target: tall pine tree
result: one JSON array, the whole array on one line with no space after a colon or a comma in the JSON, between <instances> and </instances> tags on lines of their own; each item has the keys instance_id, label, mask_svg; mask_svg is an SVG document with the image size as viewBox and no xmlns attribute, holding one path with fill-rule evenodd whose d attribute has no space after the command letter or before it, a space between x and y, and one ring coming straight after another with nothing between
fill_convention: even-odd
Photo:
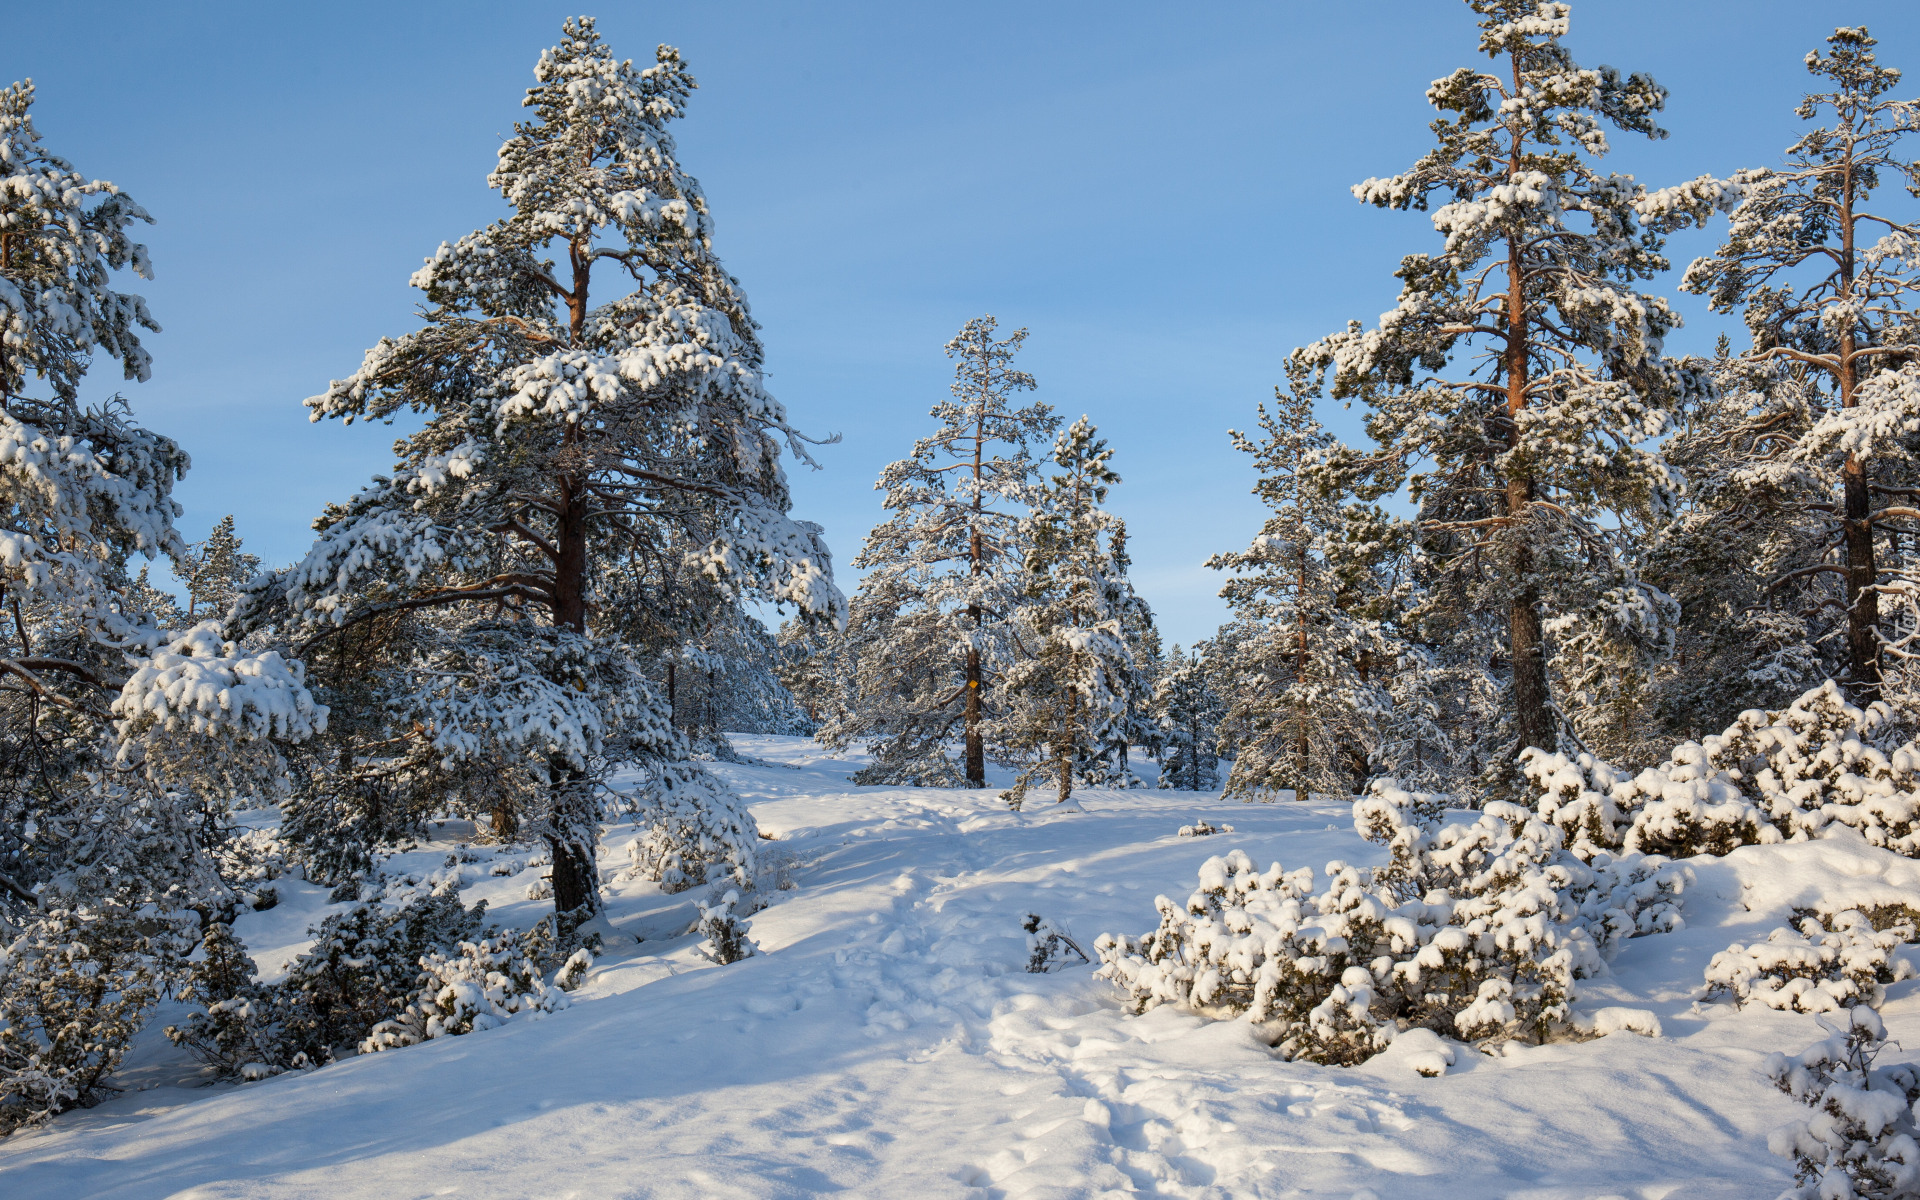
<instances>
[{"instance_id":1,"label":"tall pine tree","mask_svg":"<svg viewBox=\"0 0 1920 1200\"><path fill-rule=\"evenodd\" d=\"M1527 746L1556 747L1560 727L1550 689L1544 622L1554 615L1636 629L1618 611L1668 613L1668 602L1636 578L1622 542L1672 507L1675 480L1649 443L1665 430L1667 408L1705 385L1699 374L1662 356L1662 341L1679 321L1662 300L1637 290L1634 283L1667 268L1658 234L1726 198L1707 181L1652 202L1638 183L1599 170L1609 127L1655 138L1666 92L1646 76L1577 67L1564 45L1569 6L1528 0L1471 0L1488 68L1463 67L1429 87L1437 144L1408 173L1355 186L1358 199L1384 208L1432 210L1442 249L1402 260L1400 301L1372 330L1358 324L1297 352L1296 363L1330 378L1333 397L1365 402L1374 449L1337 449L1328 458L1328 487L1372 499L1405 490L1419 511L1428 584L1458 610L1498 617L1502 636L1480 653L1499 656L1509 690L1507 759Z\"/></svg>"},{"instance_id":2,"label":"tall pine tree","mask_svg":"<svg viewBox=\"0 0 1920 1200\"><path fill-rule=\"evenodd\" d=\"M1920 189L1920 166L1902 155L1908 135L1920 128L1920 102L1893 97L1902 73L1878 63L1867 29L1841 27L1828 40L1828 54L1809 53L1806 68L1829 89L1806 95L1796 111L1804 121L1829 117L1788 148L1783 168L1748 170L1734 177L1740 197L1725 245L1690 266L1682 287L1707 295L1716 311L1742 311L1752 337L1750 359L1794 364L1815 388L1820 417L1782 452L1782 465L1797 464L1822 495L1801 509L1819 522L1822 543L1813 561L1796 565L1795 576L1830 576L1836 603L1822 606L1844 624L1847 685L1861 703L1879 698L1881 669L1880 593L1889 576L1880 565L1882 549L1920 517L1910 459L1915 384L1892 371L1920 355L1920 334L1909 306L1920 291L1920 222L1899 217L1893 184L1910 193Z\"/></svg>"},{"instance_id":3,"label":"tall pine tree","mask_svg":"<svg viewBox=\"0 0 1920 1200\"><path fill-rule=\"evenodd\" d=\"M1232 574L1222 591L1240 630L1216 642L1216 659L1229 708L1223 718L1237 753L1225 787L1228 794L1269 800L1284 789L1305 800L1312 792L1349 795L1368 773L1369 753L1390 702L1380 682L1400 658L1376 619L1384 596L1364 555L1353 555L1347 525L1387 521L1378 511L1359 505L1348 513L1337 499L1318 493L1308 478L1310 468L1332 441L1313 418L1308 393L1276 394L1276 410L1259 409L1260 441L1233 430L1234 445L1252 456L1260 477L1255 490L1272 512L1246 551L1215 555L1206 565ZM1393 540L1391 534L1362 543L1371 549Z\"/></svg>"},{"instance_id":4,"label":"tall pine tree","mask_svg":"<svg viewBox=\"0 0 1920 1200\"><path fill-rule=\"evenodd\" d=\"M186 615L190 621L195 615L223 616L238 596L243 586L259 573L262 562L257 556L244 552L242 540L236 534L233 514L227 514L216 524L205 541L189 548L183 579L189 599Z\"/></svg>"},{"instance_id":5,"label":"tall pine tree","mask_svg":"<svg viewBox=\"0 0 1920 1200\"><path fill-rule=\"evenodd\" d=\"M342 767L412 762L417 787L471 766L517 790L525 830L551 847L555 908L575 913L597 909L595 854L605 773L623 763L651 772L647 804L684 824L704 810L721 829L675 859L676 877L750 868L751 820L687 755L641 659L692 640L701 612L679 602L689 576L732 596L753 593L825 619L843 611L815 527L791 520L780 445L810 462L781 405L765 390L760 341L740 288L713 252L711 215L698 183L679 166L668 124L681 115L695 81L669 46L645 69L614 57L588 18L566 21L561 42L541 56L526 102L533 119L516 125L489 180L511 209L500 221L440 248L412 278L428 299L423 327L370 349L360 369L309 401L315 419L382 420L409 409L425 424L400 444L397 467L328 515L306 559L253 592L256 620L283 609L300 627L304 650L352 664L355 631L397 633L358 740L336 748ZM662 614L641 644L632 610Z\"/></svg>"},{"instance_id":6,"label":"tall pine tree","mask_svg":"<svg viewBox=\"0 0 1920 1200\"><path fill-rule=\"evenodd\" d=\"M1021 523L1039 495L1029 443L1052 434L1059 422L1043 402L1015 408L1012 397L1037 385L1030 375L1011 366L1027 331L996 340L997 321L989 315L968 322L945 349L956 362L952 398L932 407L940 428L916 443L910 456L886 466L877 484L891 517L871 531L854 565L869 571L854 602L849 636L857 661L860 698L855 719L829 731L839 744L862 736L870 741L877 761L857 776L861 782L962 783L984 787L987 747L985 695L997 686L1012 657L1007 625L1021 599ZM955 771L946 747L957 728L963 744L961 770Z\"/></svg>"},{"instance_id":7,"label":"tall pine tree","mask_svg":"<svg viewBox=\"0 0 1920 1200\"><path fill-rule=\"evenodd\" d=\"M1215 746L1217 726L1225 714L1225 706L1214 685L1206 654L1210 647L1203 642L1187 653L1174 646L1154 688L1153 706L1160 728L1161 750L1159 788L1209 792L1218 785L1218 757Z\"/></svg>"},{"instance_id":8,"label":"tall pine tree","mask_svg":"<svg viewBox=\"0 0 1920 1200\"><path fill-rule=\"evenodd\" d=\"M145 380L151 365L138 331L157 328L141 297L115 290L116 271L151 277L146 249L128 235L148 215L112 183L87 177L45 147L32 121L33 86L22 82L0 90L0 545L0 901L0 1133L95 1099L149 1010L164 976L192 949L194 928L237 902L217 859L237 794L271 790L283 768L275 743L305 737L326 723L294 664L228 644L216 622L167 637L150 607L158 598L132 564L166 555L178 570L185 555L172 490L189 465L179 444L138 424L120 396L89 406L79 396L85 374L101 360L118 360L126 379Z\"/></svg>"},{"instance_id":9,"label":"tall pine tree","mask_svg":"<svg viewBox=\"0 0 1920 1200\"><path fill-rule=\"evenodd\" d=\"M1109 489L1121 481L1110 465L1112 452L1085 415L1057 438L1052 457L1059 469L1025 525L1028 547L1025 561L1026 595L1012 622L1023 654L995 692L1002 710L996 720L1002 746L1030 760L1004 798L1018 811L1034 781L1048 776L1055 782L1058 802L1069 800L1076 778L1124 787L1125 730L1134 699L1146 689L1129 631L1145 608L1128 581L1124 522L1103 508Z\"/></svg>"}]
</instances>

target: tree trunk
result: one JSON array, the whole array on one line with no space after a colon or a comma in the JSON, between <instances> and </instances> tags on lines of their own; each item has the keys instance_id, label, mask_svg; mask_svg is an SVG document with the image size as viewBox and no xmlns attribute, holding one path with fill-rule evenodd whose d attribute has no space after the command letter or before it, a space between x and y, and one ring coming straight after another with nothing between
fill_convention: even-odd
<instances>
[{"instance_id":1,"label":"tree trunk","mask_svg":"<svg viewBox=\"0 0 1920 1200\"><path fill-rule=\"evenodd\" d=\"M1073 767L1077 742L1076 713L1077 707L1077 693L1070 688L1065 691L1060 743L1056 748L1058 776L1058 790L1057 803L1064 803L1071 797L1073 782Z\"/></svg>"},{"instance_id":2,"label":"tree trunk","mask_svg":"<svg viewBox=\"0 0 1920 1200\"><path fill-rule=\"evenodd\" d=\"M553 859L552 882L556 913L596 913L599 907L597 892L597 869L590 849L572 841L550 836L548 840Z\"/></svg>"},{"instance_id":3,"label":"tree trunk","mask_svg":"<svg viewBox=\"0 0 1920 1200\"><path fill-rule=\"evenodd\" d=\"M1870 488L1864 463L1850 453L1843 468L1844 492L1843 545L1846 558L1847 634L1849 672L1855 702L1864 706L1879 699L1881 690L1878 594L1875 588L1878 573L1870 508Z\"/></svg>"},{"instance_id":4,"label":"tree trunk","mask_svg":"<svg viewBox=\"0 0 1920 1200\"><path fill-rule=\"evenodd\" d=\"M578 480L568 476L560 480L558 501L559 513L555 529L554 595L553 618L556 625L581 633L585 633L587 601L587 497ZM575 443L579 435L570 427L567 442Z\"/></svg>"},{"instance_id":5,"label":"tree trunk","mask_svg":"<svg viewBox=\"0 0 1920 1200\"><path fill-rule=\"evenodd\" d=\"M590 916L600 910L594 839L581 840L580 829L597 827L597 814L589 811L594 801L585 784L584 774L556 756L549 763L549 782L552 795L552 811L546 838L552 856L551 879L556 914Z\"/></svg>"},{"instance_id":6,"label":"tree trunk","mask_svg":"<svg viewBox=\"0 0 1920 1200\"><path fill-rule=\"evenodd\" d=\"M1843 514L1841 531L1846 573L1845 587L1849 681L1854 700L1863 706L1879 699L1881 690L1877 566L1871 514L1871 492L1865 463L1850 452L1843 467ZM1842 303L1851 296L1855 271L1855 214L1853 210L1854 177L1849 146L1847 162L1843 168L1840 230L1842 239L1839 298ZM1836 385L1842 409L1856 407L1858 377L1852 357L1858 348L1854 328L1849 323L1839 339Z\"/></svg>"},{"instance_id":7,"label":"tree trunk","mask_svg":"<svg viewBox=\"0 0 1920 1200\"><path fill-rule=\"evenodd\" d=\"M965 730L965 770L968 787L985 787L984 756L984 744L980 728L981 718L981 658L977 645L969 648L966 659ZM978 605L969 610L974 616L977 631L980 622Z\"/></svg>"},{"instance_id":8,"label":"tree trunk","mask_svg":"<svg viewBox=\"0 0 1920 1200\"><path fill-rule=\"evenodd\" d=\"M550 814L545 835L552 855L551 877L556 913L593 913L599 910L597 870L594 849L597 837L582 843L579 833L582 828L597 828L597 814L590 811L593 803L581 769L557 757L549 761ZM553 624L583 635L586 631L588 563L587 530L588 499L584 479L574 474L577 464L572 460L583 437L577 424L567 425L557 486L553 570ZM567 298L572 344L582 344L586 314L590 260L577 245L572 250L574 290Z\"/></svg>"},{"instance_id":9,"label":"tree trunk","mask_svg":"<svg viewBox=\"0 0 1920 1200\"><path fill-rule=\"evenodd\" d=\"M1306 605L1307 595L1308 555L1303 541L1298 556L1298 575L1296 595L1296 636L1295 685L1304 696L1307 666L1309 660ZM1296 744L1295 749L1296 801L1310 800L1309 771L1310 744L1308 727L1309 715L1303 701L1296 705Z\"/></svg>"},{"instance_id":10,"label":"tree trunk","mask_svg":"<svg viewBox=\"0 0 1920 1200\"><path fill-rule=\"evenodd\" d=\"M1534 746L1551 752L1557 746L1557 733L1552 714L1538 589L1524 586L1512 599L1510 607L1510 654L1515 712L1515 729L1519 750ZM1532 555L1521 549L1515 553L1514 570L1522 577L1532 569ZM1514 503L1515 484L1509 484L1509 511Z\"/></svg>"},{"instance_id":11,"label":"tree trunk","mask_svg":"<svg viewBox=\"0 0 1920 1200\"><path fill-rule=\"evenodd\" d=\"M982 712L982 666L978 643L984 626L984 612L978 603L969 606L968 614L972 624L974 641L967 654L965 689L965 768L968 787L985 787L984 746L981 730ZM982 483L983 479L984 421L982 417L976 423L972 469L974 489L972 504L973 520L969 533L970 574L977 579L985 571L985 555L980 523L983 511ZM983 390L989 381L983 377L981 383Z\"/></svg>"},{"instance_id":12,"label":"tree trunk","mask_svg":"<svg viewBox=\"0 0 1920 1200\"><path fill-rule=\"evenodd\" d=\"M552 856L552 885L556 913L590 914L599 911L598 883L593 840L580 841L578 829L596 824L597 815L585 811L593 802L584 785L584 771L557 758L550 763L551 813L547 838ZM572 478L563 478L560 489L561 511L555 533L554 618L556 624L584 635L586 610L586 498Z\"/></svg>"},{"instance_id":13,"label":"tree trunk","mask_svg":"<svg viewBox=\"0 0 1920 1200\"><path fill-rule=\"evenodd\" d=\"M1526 547L1524 530L1535 495L1531 477L1517 476L1505 480L1504 507L1508 533L1516 539L1511 565L1517 589L1509 604L1510 660L1517 748L1537 747L1551 752L1557 745L1557 736L1551 710L1540 605L1542 596L1532 578L1535 567L1531 551ZM1528 400L1528 330L1520 246L1517 238L1509 238L1506 344L1504 348L1508 447L1516 449L1520 440L1519 417Z\"/></svg>"}]
</instances>

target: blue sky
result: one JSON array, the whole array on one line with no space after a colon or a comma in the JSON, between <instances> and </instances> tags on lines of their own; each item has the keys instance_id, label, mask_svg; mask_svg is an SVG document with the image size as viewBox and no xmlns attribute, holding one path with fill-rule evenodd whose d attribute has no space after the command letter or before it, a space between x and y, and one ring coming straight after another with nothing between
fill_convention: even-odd
<instances>
[{"instance_id":1,"label":"blue sky","mask_svg":"<svg viewBox=\"0 0 1920 1200\"><path fill-rule=\"evenodd\" d=\"M659 41L679 45L702 85L678 134L683 164L704 182L717 220L716 244L763 323L773 387L804 430L845 435L822 453L823 472L795 472L796 513L822 522L843 565L879 515L874 476L923 432L951 374L940 347L964 321L985 311L1032 332L1022 362L1067 419L1088 412L1113 444L1124 483L1112 498L1132 530L1136 583L1181 643L1209 634L1225 614L1206 555L1241 545L1260 523L1249 468L1224 431L1249 425L1292 347L1391 306L1398 258L1436 245L1424 217L1360 208L1346 188L1407 167L1427 145L1426 83L1475 59L1471 13L1450 0L1319 3L683 3L604 3L595 15L618 53L645 60ZM112 4L65 1L10 13L0 76L37 80L39 127L52 150L127 189L158 218L148 233L158 279L139 286L162 324L152 381L129 386L103 371L95 395L122 387L146 423L183 441L196 464L180 492L192 538L231 510L250 548L277 563L303 553L312 516L389 463L390 429L308 425L300 401L354 368L367 345L415 325L408 276L431 250L501 213L484 180L538 59L574 7L542 3ZM1584 0L1567 43L1581 62L1650 72L1671 90L1665 143L1617 138L1614 164L1653 185L1775 161L1801 125L1790 110L1808 81L1800 60L1838 23L1868 23L1887 63L1920 72L1920 6L1905 2ZM1706 350L1723 324L1685 297L1680 350ZM1698 233L1673 242L1678 265L1711 245ZM1352 434L1357 415L1334 410L1322 420Z\"/></svg>"}]
</instances>

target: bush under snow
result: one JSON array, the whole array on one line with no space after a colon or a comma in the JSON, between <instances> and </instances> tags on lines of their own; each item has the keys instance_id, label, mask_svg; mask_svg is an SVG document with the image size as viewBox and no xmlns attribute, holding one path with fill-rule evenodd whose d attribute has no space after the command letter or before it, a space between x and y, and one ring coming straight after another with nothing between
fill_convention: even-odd
<instances>
[{"instance_id":1,"label":"bush under snow","mask_svg":"<svg viewBox=\"0 0 1920 1200\"><path fill-rule=\"evenodd\" d=\"M756 948L749 935L751 921L735 908L742 907L740 892L730 889L715 902L696 902L700 915L697 926L703 937L701 951L714 962L724 965L752 956Z\"/></svg>"},{"instance_id":2,"label":"bush under snow","mask_svg":"<svg viewBox=\"0 0 1920 1200\"><path fill-rule=\"evenodd\" d=\"M205 1008L166 1033L224 1076L255 1080L287 1070L318 1066L356 1052L372 1052L495 1027L515 1015L541 1015L567 1007L566 991L577 985L592 959L585 948L560 961L574 931L550 916L528 930L481 929L485 904L464 908L458 897L458 864L452 865L437 887L410 877L393 882L384 896L366 899L327 919L314 931L315 945L292 964L282 982L257 983L254 965L224 925L213 925L203 942L204 952L189 968L180 997Z\"/></svg>"},{"instance_id":3,"label":"bush under snow","mask_svg":"<svg viewBox=\"0 0 1920 1200\"><path fill-rule=\"evenodd\" d=\"M362 1054L406 1046L443 1036L453 1036L497 1027L516 1015L538 1017L566 1008L570 1002L564 991L545 982L532 940L516 932L459 944L453 953L435 952L420 959L416 995L400 1015L375 1025L359 1046Z\"/></svg>"},{"instance_id":4,"label":"bush under snow","mask_svg":"<svg viewBox=\"0 0 1920 1200\"><path fill-rule=\"evenodd\" d=\"M644 832L630 844L627 877L657 880L665 892L679 892L709 883L753 888L760 870L758 828L745 804L715 777L693 762L656 763L649 787L636 790L631 803Z\"/></svg>"},{"instance_id":5,"label":"bush under snow","mask_svg":"<svg viewBox=\"0 0 1920 1200\"><path fill-rule=\"evenodd\" d=\"M1526 750L1521 757L1524 771L1541 793L1537 806L1541 817L1561 829L1570 847L1583 856L1621 850L1678 857L1725 853L1737 846L1811 836L1835 824L1855 828L1872 844L1912 858L1920 855L1920 748L1911 741L1888 747L1889 712L1884 703L1855 708L1830 680L1776 713L1750 709L1723 733L1675 747L1664 763L1633 774L1588 755Z\"/></svg>"},{"instance_id":6,"label":"bush under snow","mask_svg":"<svg viewBox=\"0 0 1920 1200\"><path fill-rule=\"evenodd\" d=\"M1260 872L1242 850L1210 859L1201 868L1198 890L1182 905L1158 896L1161 925L1138 939L1104 934L1096 943L1101 975L1126 989L1136 1013L1170 1002L1218 1018L1243 1017L1263 1027L1284 1056L1336 1064L1362 1062L1411 1027L1468 1040L1541 1040L1576 1029L1572 1012L1576 980L1597 974L1622 938L1678 927L1678 894L1692 878L1685 868L1644 856L1584 862L1565 850L1560 831L1519 806L1495 803L1469 823L1436 827L1415 795L1383 786L1354 805L1356 827L1370 839L1388 842L1391 860L1380 869L1329 863L1323 887L1309 867L1286 872L1278 863Z\"/></svg>"},{"instance_id":7,"label":"bush under snow","mask_svg":"<svg viewBox=\"0 0 1920 1200\"><path fill-rule=\"evenodd\" d=\"M90 1105L114 1090L105 1082L121 1061L156 994L147 938L122 913L85 913L58 908L45 912L8 943L0 943L0 976L10 983L0 994L0 1137L22 1125L35 1124L68 1109Z\"/></svg>"},{"instance_id":8,"label":"bush under snow","mask_svg":"<svg viewBox=\"0 0 1920 1200\"><path fill-rule=\"evenodd\" d=\"M1772 1132L1768 1148L1795 1161L1797 1186L1780 1195L1779 1200L1888 1200L1920 1196L1920 1129L1916 1128L1914 1106L1920 1099L1920 1067L1905 1063L1876 1069L1873 1062L1885 1046L1885 1029L1877 1011L1862 1005L1851 1010L1845 1028L1794 1057L1772 1054L1766 1071L1777 1087L1814 1110L1804 1118Z\"/></svg>"},{"instance_id":9,"label":"bush under snow","mask_svg":"<svg viewBox=\"0 0 1920 1200\"><path fill-rule=\"evenodd\" d=\"M1865 911L1858 908L1800 915L1794 927L1775 928L1764 943L1736 944L1714 956L1705 972L1709 994L1729 994L1740 1004L1757 1003L1777 1010L1823 1013L1859 1005L1878 1006L1884 997L1885 985L1913 975L1912 965L1894 953L1901 945L1919 940L1911 908L1899 905Z\"/></svg>"}]
</instances>

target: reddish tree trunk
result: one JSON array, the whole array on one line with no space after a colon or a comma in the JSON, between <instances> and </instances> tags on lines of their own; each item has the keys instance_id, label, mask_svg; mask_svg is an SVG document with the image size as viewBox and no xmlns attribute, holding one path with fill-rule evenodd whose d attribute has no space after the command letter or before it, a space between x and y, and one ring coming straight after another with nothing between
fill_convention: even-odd
<instances>
[{"instance_id":1,"label":"reddish tree trunk","mask_svg":"<svg viewBox=\"0 0 1920 1200\"><path fill-rule=\"evenodd\" d=\"M1506 480L1504 506L1509 530L1523 539L1513 552L1512 569L1519 586L1510 601L1509 630L1515 725L1519 749L1534 747L1552 751L1558 739L1551 711L1539 591L1530 581L1535 565L1531 551L1524 545L1524 528L1535 493L1533 479L1519 474ZM1504 356L1509 449L1517 447L1520 440L1519 415L1527 404L1529 338L1520 245L1516 237L1509 240L1506 346Z\"/></svg>"},{"instance_id":2,"label":"reddish tree trunk","mask_svg":"<svg viewBox=\"0 0 1920 1200\"><path fill-rule=\"evenodd\" d=\"M1871 514L1871 491L1865 463L1850 452L1843 467L1843 507L1841 537L1845 557L1848 667L1855 700L1863 705L1880 699L1880 652L1876 549ZM1839 298L1843 301L1851 295L1855 273L1855 216L1853 202L1854 178L1850 152L1843 168L1840 230L1842 239ZM1836 387L1842 408L1856 407L1858 378L1853 357L1859 346L1850 324L1839 339Z\"/></svg>"}]
</instances>

